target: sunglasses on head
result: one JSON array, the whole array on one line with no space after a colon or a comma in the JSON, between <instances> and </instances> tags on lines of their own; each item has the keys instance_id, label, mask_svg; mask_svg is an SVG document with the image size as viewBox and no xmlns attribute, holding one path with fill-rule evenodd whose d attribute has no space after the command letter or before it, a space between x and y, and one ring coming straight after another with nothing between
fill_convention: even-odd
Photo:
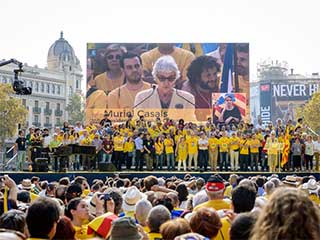
<instances>
[{"instance_id":1,"label":"sunglasses on head","mask_svg":"<svg viewBox=\"0 0 320 240\"><path fill-rule=\"evenodd\" d=\"M120 60L121 59L121 55L117 54L118 55L114 55L110 54L109 56L108 54L106 58L109 60L114 60L112 59Z\"/></svg>"},{"instance_id":2,"label":"sunglasses on head","mask_svg":"<svg viewBox=\"0 0 320 240\"><path fill-rule=\"evenodd\" d=\"M174 82L176 80L176 76L172 76L174 75L167 77L159 75L157 75L157 79L158 78L160 82L165 82L167 80L170 82Z\"/></svg>"}]
</instances>

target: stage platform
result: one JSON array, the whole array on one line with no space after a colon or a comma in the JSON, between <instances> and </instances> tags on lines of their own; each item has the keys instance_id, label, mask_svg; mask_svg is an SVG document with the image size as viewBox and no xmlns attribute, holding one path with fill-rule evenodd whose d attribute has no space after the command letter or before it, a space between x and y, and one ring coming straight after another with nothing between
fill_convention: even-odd
<instances>
[{"instance_id":1,"label":"stage platform","mask_svg":"<svg viewBox=\"0 0 320 240\"><path fill-rule=\"evenodd\" d=\"M152 175L159 177L163 177L168 178L174 176L181 178L183 178L186 173L190 174L196 177L201 177L205 179L209 179L210 175L218 173L225 179L227 180L231 174L237 174L246 177L259 175L264 176L270 176L274 173L268 172L214 172L210 171L204 172L195 172L173 171L127 171L115 172L83 171L78 171L58 172L60 173L52 172L15 172L10 171L6 172L2 172L1 175L8 174L12 178L18 183L27 178L31 178L33 176L38 176L41 180L56 181L63 177L68 177L72 180L77 176L85 176L88 180L90 185L94 179L98 179L105 180L107 177L114 176L114 174L119 174L120 178L127 178L131 179L135 177L142 178ZM320 180L320 172L274 172L281 179L288 175L292 175L294 174L301 177L311 175L315 176L317 180Z\"/></svg>"}]
</instances>

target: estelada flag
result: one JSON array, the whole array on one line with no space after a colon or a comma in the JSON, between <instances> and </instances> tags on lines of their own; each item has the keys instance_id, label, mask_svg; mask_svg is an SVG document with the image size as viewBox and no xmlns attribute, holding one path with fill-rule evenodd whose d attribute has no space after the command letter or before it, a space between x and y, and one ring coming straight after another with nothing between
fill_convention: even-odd
<instances>
[{"instance_id":1,"label":"estelada flag","mask_svg":"<svg viewBox=\"0 0 320 240\"><path fill-rule=\"evenodd\" d=\"M289 128L287 126L285 132L284 144L283 153L282 151L281 167L282 167L288 162L288 158L290 149L289 132Z\"/></svg>"},{"instance_id":2,"label":"estelada flag","mask_svg":"<svg viewBox=\"0 0 320 240\"><path fill-rule=\"evenodd\" d=\"M106 239L109 236L112 224L112 221L117 219L118 217L118 216L112 213L109 212L97 217L88 224L88 232L87 230L88 235L95 233L102 237Z\"/></svg>"}]
</instances>

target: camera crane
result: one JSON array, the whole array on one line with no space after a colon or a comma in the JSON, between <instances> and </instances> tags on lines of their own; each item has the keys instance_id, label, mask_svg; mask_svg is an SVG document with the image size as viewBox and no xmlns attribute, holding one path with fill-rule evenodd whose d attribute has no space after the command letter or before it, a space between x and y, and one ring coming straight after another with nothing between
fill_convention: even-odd
<instances>
[{"instance_id":1,"label":"camera crane","mask_svg":"<svg viewBox=\"0 0 320 240\"><path fill-rule=\"evenodd\" d=\"M14 69L14 75L13 90L17 93L15 94L24 95L30 95L32 92L32 88L28 87L25 86L24 82L20 79L19 78L19 73L20 75L23 71L24 72L22 68L23 68L23 64L19 61L13 58L12 59L4 61L0 61L0 67L3 66L13 63L17 65L18 65L19 68L18 69Z\"/></svg>"}]
</instances>

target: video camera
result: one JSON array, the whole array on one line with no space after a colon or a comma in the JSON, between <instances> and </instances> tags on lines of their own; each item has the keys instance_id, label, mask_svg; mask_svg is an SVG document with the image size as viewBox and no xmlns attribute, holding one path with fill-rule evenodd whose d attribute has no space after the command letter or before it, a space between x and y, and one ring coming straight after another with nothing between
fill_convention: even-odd
<instances>
[{"instance_id":1,"label":"video camera","mask_svg":"<svg viewBox=\"0 0 320 240\"><path fill-rule=\"evenodd\" d=\"M17 93L15 94L22 95L31 95L32 93L32 88L30 87L26 87L24 83L25 82L20 79L19 78L19 73L23 72L22 68L19 68L14 70L14 75L13 90Z\"/></svg>"}]
</instances>

